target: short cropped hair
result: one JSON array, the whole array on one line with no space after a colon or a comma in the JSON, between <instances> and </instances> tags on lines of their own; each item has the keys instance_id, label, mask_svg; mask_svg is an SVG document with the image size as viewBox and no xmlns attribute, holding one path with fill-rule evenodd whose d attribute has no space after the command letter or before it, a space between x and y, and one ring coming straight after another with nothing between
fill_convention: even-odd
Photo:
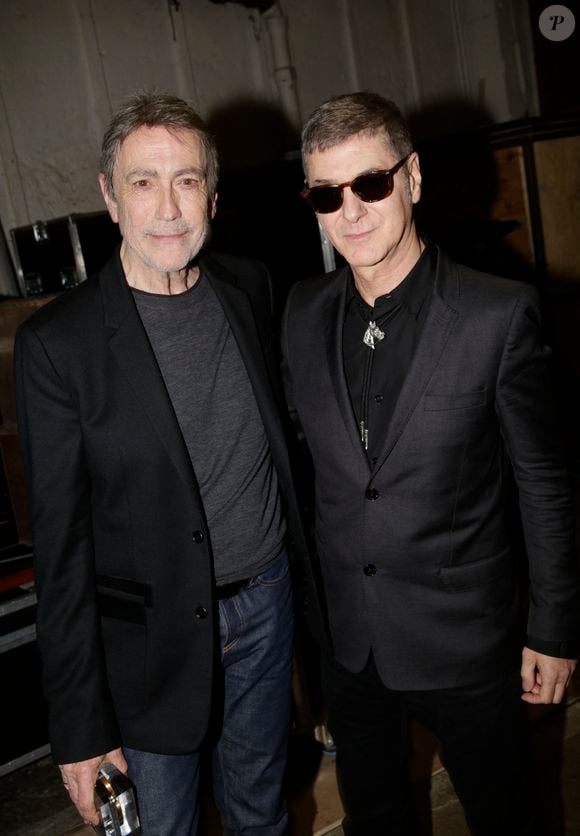
<instances>
[{"instance_id":1,"label":"short cropped hair","mask_svg":"<svg viewBox=\"0 0 580 836\"><path fill-rule=\"evenodd\" d=\"M303 127L302 136L302 154L305 171L307 170L307 157L315 151L324 151L350 139L357 134L374 135L385 131L387 144L397 157L401 158L412 152L413 144L409 129L399 109L395 103L374 92L361 91L331 98L318 107L310 116Z\"/></svg>"},{"instance_id":2,"label":"short cropped hair","mask_svg":"<svg viewBox=\"0 0 580 836\"><path fill-rule=\"evenodd\" d=\"M200 116L182 99L168 94L145 92L134 94L124 101L113 116L103 139L100 161L100 172L104 175L106 188L109 194L113 196L113 173L115 164L121 145L128 136L142 126L150 127L161 126L171 131L183 130L195 132L199 138L203 149L206 185L210 196L216 192L219 169L217 149L214 138Z\"/></svg>"}]
</instances>

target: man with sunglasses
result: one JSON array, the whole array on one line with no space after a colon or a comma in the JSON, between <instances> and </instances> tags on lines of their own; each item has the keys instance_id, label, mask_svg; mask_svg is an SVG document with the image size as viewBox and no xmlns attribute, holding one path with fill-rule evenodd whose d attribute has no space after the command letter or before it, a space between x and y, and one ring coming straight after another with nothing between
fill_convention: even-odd
<instances>
[{"instance_id":1,"label":"man with sunglasses","mask_svg":"<svg viewBox=\"0 0 580 836\"><path fill-rule=\"evenodd\" d=\"M324 232L348 264L328 275L298 283L289 296L283 322L284 371L290 408L313 461L316 497L316 537L334 655L323 657L323 678L330 729L335 739L348 836L391 836L416 833L407 777L407 720L412 716L436 734L444 761L475 836L526 833L536 802L526 770L525 703L560 703L574 669L578 646L579 587L569 486L549 394L547 352L542 343L536 292L524 284L478 273L457 264L418 235L412 212L421 195L421 170L399 108L374 93L356 93L329 100L313 113L303 129L303 159L307 183L304 193ZM506 499L508 463L515 476L530 569L530 601L527 636L520 636L515 562Z\"/></svg>"}]
</instances>

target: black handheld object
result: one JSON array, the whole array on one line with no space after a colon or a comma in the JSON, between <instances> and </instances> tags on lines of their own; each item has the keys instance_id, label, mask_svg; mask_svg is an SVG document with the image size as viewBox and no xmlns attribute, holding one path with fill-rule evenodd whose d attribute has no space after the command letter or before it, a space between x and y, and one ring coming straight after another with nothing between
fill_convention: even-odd
<instances>
[{"instance_id":1,"label":"black handheld object","mask_svg":"<svg viewBox=\"0 0 580 836\"><path fill-rule=\"evenodd\" d=\"M142 834L133 785L128 777L110 763L104 763L100 768L95 787L95 803L100 816L100 824L95 827L95 831L103 836L138 836Z\"/></svg>"}]
</instances>

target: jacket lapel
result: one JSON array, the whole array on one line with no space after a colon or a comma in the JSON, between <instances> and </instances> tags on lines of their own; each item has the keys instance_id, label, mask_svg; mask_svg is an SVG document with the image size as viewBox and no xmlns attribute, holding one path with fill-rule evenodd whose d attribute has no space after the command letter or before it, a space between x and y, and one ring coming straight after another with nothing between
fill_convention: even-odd
<instances>
[{"instance_id":1,"label":"jacket lapel","mask_svg":"<svg viewBox=\"0 0 580 836\"><path fill-rule=\"evenodd\" d=\"M447 288L452 282L456 282L456 271L439 252L433 295L420 339L415 351L411 364L393 411L381 455L375 467L375 472L383 465L397 443L439 363L458 317L457 311L449 305L445 299Z\"/></svg>"},{"instance_id":2,"label":"jacket lapel","mask_svg":"<svg viewBox=\"0 0 580 836\"><path fill-rule=\"evenodd\" d=\"M271 436L274 427L280 425L279 412L281 404L276 405L271 393L277 389L274 377L267 368L265 350L273 335L270 328L262 333L259 326L271 322L271 311L264 311L264 317L256 317L253 303L246 290L241 288L237 276L216 259L211 257L205 257L202 262L202 268L207 276L222 306L237 344L251 383L266 431Z\"/></svg>"},{"instance_id":3,"label":"jacket lapel","mask_svg":"<svg viewBox=\"0 0 580 836\"><path fill-rule=\"evenodd\" d=\"M100 280L103 297L105 326L110 332L109 346L128 382L149 418L176 469L180 474L187 486L197 491L195 476L188 452L159 368L124 275L118 254L101 273Z\"/></svg>"},{"instance_id":4,"label":"jacket lapel","mask_svg":"<svg viewBox=\"0 0 580 836\"><path fill-rule=\"evenodd\" d=\"M330 300L323 314L329 373L332 381L339 409L347 434L354 449L356 457L368 473L369 469L368 462L360 440L360 436L348 389L344 365L343 350L343 331L348 283L348 267L344 267L337 277L336 282L340 289L339 293Z\"/></svg>"}]
</instances>

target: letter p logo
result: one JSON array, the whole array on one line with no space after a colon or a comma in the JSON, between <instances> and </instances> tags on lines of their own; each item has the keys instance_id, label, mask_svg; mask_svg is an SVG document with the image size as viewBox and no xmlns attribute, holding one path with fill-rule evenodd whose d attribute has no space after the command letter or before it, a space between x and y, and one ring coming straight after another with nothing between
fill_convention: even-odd
<instances>
[{"instance_id":1,"label":"letter p logo","mask_svg":"<svg viewBox=\"0 0 580 836\"><path fill-rule=\"evenodd\" d=\"M561 41L565 40L571 36L575 29L575 18L573 13L568 7L561 5L551 5L544 9L539 18L538 22L539 28L543 36L552 41Z\"/></svg>"}]
</instances>

